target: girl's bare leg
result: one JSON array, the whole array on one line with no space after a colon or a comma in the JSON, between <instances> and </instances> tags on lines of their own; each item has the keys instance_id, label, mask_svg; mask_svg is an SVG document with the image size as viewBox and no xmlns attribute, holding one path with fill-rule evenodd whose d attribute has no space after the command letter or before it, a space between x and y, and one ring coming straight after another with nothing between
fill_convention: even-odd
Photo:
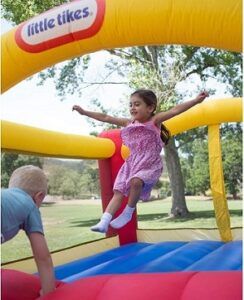
<instances>
[{"instance_id":1,"label":"girl's bare leg","mask_svg":"<svg viewBox=\"0 0 244 300\"><path fill-rule=\"evenodd\" d=\"M127 206L125 208L121 214L109 224L112 226L112 227L117 229L122 227L128 223L131 219L137 203L140 197L141 191L143 186L143 182L141 179L137 178L132 178L130 182L130 192Z\"/></svg>"},{"instance_id":2,"label":"girl's bare leg","mask_svg":"<svg viewBox=\"0 0 244 300\"><path fill-rule=\"evenodd\" d=\"M115 191L115 192L105 211L102 216L99 222L95 225L91 227L91 230L94 231L103 233L107 232L109 224L112 218L115 213L119 208L121 204L123 198L123 194L118 191Z\"/></svg>"},{"instance_id":3,"label":"girl's bare leg","mask_svg":"<svg viewBox=\"0 0 244 300\"><path fill-rule=\"evenodd\" d=\"M106 208L105 212L109 213L113 216L120 207L124 196L121 192L117 191L115 191L113 196Z\"/></svg>"}]
</instances>

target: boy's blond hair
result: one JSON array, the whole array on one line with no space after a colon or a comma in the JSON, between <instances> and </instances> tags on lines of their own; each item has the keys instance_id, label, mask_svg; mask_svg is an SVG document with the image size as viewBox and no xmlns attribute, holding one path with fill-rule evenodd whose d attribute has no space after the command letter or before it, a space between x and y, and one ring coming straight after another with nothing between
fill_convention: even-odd
<instances>
[{"instance_id":1,"label":"boy's blond hair","mask_svg":"<svg viewBox=\"0 0 244 300\"><path fill-rule=\"evenodd\" d=\"M37 192L43 192L47 195L47 178L43 171L43 170L38 167L31 165L27 165L18 168L13 172L10 178L9 183L9 188L19 188L23 190L33 197Z\"/></svg>"}]
</instances>

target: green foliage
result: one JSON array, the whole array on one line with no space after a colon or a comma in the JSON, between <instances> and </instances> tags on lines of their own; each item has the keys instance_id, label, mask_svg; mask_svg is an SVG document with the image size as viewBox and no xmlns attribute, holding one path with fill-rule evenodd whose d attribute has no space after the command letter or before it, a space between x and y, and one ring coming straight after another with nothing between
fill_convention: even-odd
<instances>
[{"instance_id":1,"label":"green foliage","mask_svg":"<svg viewBox=\"0 0 244 300\"><path fill-rule=\"evenodd\" d=\"M170 182L166 181L162 181L161 183L160 192L160 198L164 199L165 198L171 196L171 193Z\"/></svg>"},{"instance_id":2,"label":"green foliage","mask_svg":"<svg viewBox=\"0 0 244 300\"><path fill-rule=\"evenodd\" d=\"M7 173L2 173L1 178L1 187L3 188L7 188L8 186L9 181L10 177Z\"/></svg>"},{"instance_id":3,"label":"green foliage","mask_svg":"<svg viewBox=\"0 0 244 300\"><path fill-rule=\"evenodd\" d=\"M88 161L84 161L81 168L81 164L78 162L74 162L70 165L65 163L61 163L60 160L49 160L48 167L46 164L46 170L48 174L49 186L49 194L52 195L61 196L65 199L77 199L88 198L94 195L98 195L100 192L99 182L98 171L96 167L94 167L94 162ZM74 167L75 163L80 167Z\"/></svg>"},{"instance_id":4,"label":"green foliage","mask_svg":"<svg viewBox=\"0 0 244 300\"><path fill-rule=\"evenodd\" d=\"M84 75L89 65L90 59L90 55L83 55L85 56L72 59L64 64L62 64L58 67L57 65L39 73L38 76L40 80L38 85L43 85L47 79L53 79L54 81L55 87L61 100L63 100L67 94L68 95L76 93L79 95L81 95L84 79Z\"/></svg>"},{"instance_id":5,"label":"green foliage","mask_svg":"<svg viewBox=\"0 0 244 300\"><path fill-rule=\"evenodd\" d=\"M182 79L180 69L179 70L177 59L171 58L170 63L167 59L169 56L168 47L166 46L162 47L146 46L144 47L137 47L121 49L108 50L111 54L124 61L120 68L120 74L129 79L129 87L133 90L140 88L147 88L153 90L156 94L158 98L158 110L166 110L174 106L177 101L176 96L177 94L175 88L178 82ZM110 65L106 64L110 71L113 67L114 59L111 59Z\"/></svg>"},{"instance_id":6,"label":"green foliage","mask_svg":"<svg viewBox=\"0 0 244 300\"><path fill-rule=\"evenodd\" d=\"M49 189L48 190L48 194L53 195L61 195L60 188L62 184L63 180L63 173L65 169L65 168L57 166L55 166L53 167L48 169L48 185Z\"/></svg>"},{"instance_id":7,"label":"green foliage","mask_svg":"<svg viewBox=\"0 0 244 300\"><path fill-rule=\"evenodd\" d=\"M194 195L200 193L204 194L210 188L209 175L209 163L207 143L207 137L202 130L202 138L196 136L194 141L187 143L187 139L185 139L186 143L181 148L182 155L181 160L182 169L187 193ZM222 136L221 142L222 150L222 156L224 177L226 192L232 195L234 199L237 199L237 193L240 191L242 183L242 128L240 124L226 124L221 128Z\"/></svg>"},{"instance_id":8,"label":"green foliage","mask_svg":"<svg viewBox=\"0 0 244 300\"><path fill-rule=\"evenodd\" d=\"M80 176L78 172L70 170L65 170L62 174L61 180L62 180L58 190L60 194L61 195L65 198L78 198L80 191L79 186Z\"/></svg>"},{"instance_id":9,"label":"green foliage","mask_svg":"<svg viewBox=\"0 0 244 300\"><path fill-rule=\"evenodd\" d=\"M150 46L109 50L111 54L118 56L124 61L123 67L120 68L120 72L129 79L129 85L133 88L143 87L153 89L158 96L159 102L164 104L159 108L168 109L177 103L176 97L181 96L177 89L177 85L193 79L197 75L202 82L202 86L196 87L198 90L203 88L208 79L213 78L219 82L224 83L226 87L226 91L230 92L234 96L242 96L242 55L240 54L216 49L184 46L177 46L162 46L158 47ZM110 69L114 67L113 60L110 64ZM190 94L186 90L185 95ZM214 89L209 92L214 93Z\"/></svg>"},{"instance_id":10,"label":"green foliage","mask_svg":"<svg viewBox=\"0 0 244 300\"><path fill-rule=\"evenodd\" d=\"M44 1L36 0L14 0L16 1L8 0L2 0L1 2L2 12L2 16L7 20L11 21L16 24L18 24L28 19L49 9L55 6L59 6L59 5L70 1L60 0L42 0Z\"/></svg>"},{"instance_id":11,"label":"green foliage","mask_svg":"<svg viewBox=\"0 0 244 300\"><path fill-rule=\"evenodd\" d=\"M182 159L182 170L186 188L186 193L188 194L195 195L200 193L203 194L209 189L209 175L208 152L208 146L206 141L196 140L192 144L192 150L191 154L188 158Z\"/></svg>"},{"instance_id":12,"label":"green foliage","mask_svg":"<svg viewBox=\"0 0 244 300\"><path fill-rule=\"evenodd\" d=\"M207 79L212 77L226 84L227 91L229 91L232 95L237 97L242 95L242 54L221 50L211 48L189 47L182 47L183 57L183 65L185 65L186 78L193 74L198 74L203 82L207 80Z\"/></svg>"},{"instance_id":13,"label":"green foliage","mask_svg":"<svg viewBox=\"0 0 244 300\"><path fill-rule=\"evenodd\" d=\"M66 199L88 198L94 195L99 195L100 193L99 178L97 166L95 161L80 161L64 160L45 158L44 159L36 156L20 155L17 154L1 153L2 166L1 187L8 187L9 178L14 170L19 167L25 165L34 165L44 169L44 171L47 175L48 179L48 193L51 195L61 196Z\"/></svg>"},{"instance_id":14,"label":"green foliage","mask_svg":"<svg viewBox=\"0 0 244 300\"><path fill-rule=\"evenodd\" d=\"M1 166L2 176L6 174L7 177L9 178L9 177L12 173L16 167L15 168L15 163L18 158L18 154L6 153L2 153L1 156Z\"/></svg>"},{"instance_id":15,"label":"green foliage","mask_svg":"<svg viewBox=\"0 0 244 300\"><path fill-rule=\"evenodd\" d=\"M237 193L240 191L242 183L242 145L242 134L239 130L238 126L236 126L237 130L235 130L235 134L233 134L233 127L228 129L227 130L226 135L222 140L222 154L223 160L224 178L227 192L233 196L233 199L237 199Z\"/></svg>"},{"instance_id":16,"label":"green foliage","mask_svg":"<svg viewBox=\"0 0 244 300\"><path fill-rule=\"evenodd\" d=\"M1 186L5 188L9 186L8 185L9 179L12 173L15 169L20 167L24 165L34 165L39 167L42 168L43 163L43 159L40 158L35 156L31 156L18 154L6 153L2 153L1 156Z\"/></svg>"}]
</instances>

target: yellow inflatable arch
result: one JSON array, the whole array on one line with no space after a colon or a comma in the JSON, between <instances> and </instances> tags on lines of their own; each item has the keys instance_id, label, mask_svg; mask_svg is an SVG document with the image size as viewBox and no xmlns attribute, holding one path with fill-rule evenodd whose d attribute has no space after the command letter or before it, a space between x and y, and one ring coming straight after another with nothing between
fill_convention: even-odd
<instances>
[{"instance_id":1,"label":"yellow inflatable arch","mask_svg":"<svg viewBox=\"0 0 244 300\"><path fill-rule=\"evenodd\" d=\"M22 80L58 62L103 49L128 46L174 44L211 47L240 52L242 47L242 5L241 0L203 0L199 1L189 0L152 0L148 1L134 0L76 0L48 11L25 22L2 36L2 88L2 93ZM224 190L218 123L227 122L236 122L241 121L241 99L223 99L221 100L207 101L177 117L170 120L166 124L174 134L199 126L209 125L210 176L218 225L220 229L222 239L227 241L232 239L227 206ZM31 153L49 156L84 158L107 158L112 156L115 150L112 142L106 139L57 133L3 121L2 126L2 148L7 151L14 151L22 153ZM124 157L129 154L122 149Z\"/></svg>"},{"instance_id":2,"label":"yellow inflatable arch","mask_svg":"<svg viewBox=\"0 0 244 300\"><path fill-rule=\"evenodd\" d=\"M174 44L212 47L240 52L242 47L242 14L241 0L203 0L199 1L191 0L152 0L148 1L134 0L82 0L72 2L50 10L28 21L2 36L2 68L6 71L2 78L2 91L6 90L20 81L41 70L58 62L88 53L104 49L140 45L151 45Z\"/></svg>"}]
</instances>

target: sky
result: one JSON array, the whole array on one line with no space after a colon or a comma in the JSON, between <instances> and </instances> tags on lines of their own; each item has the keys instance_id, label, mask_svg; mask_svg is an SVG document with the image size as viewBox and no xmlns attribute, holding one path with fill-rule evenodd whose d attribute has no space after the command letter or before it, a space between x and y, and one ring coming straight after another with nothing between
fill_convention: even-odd
<instances>
[{"instance_id":1,"label":"sky","mask_svg":"<svg viewBox=\"0 0 244 300\"><path fill-rule=\"evenodd\" d=\"M1 119L40 128L67 133L87 135L93 130L86 117L80 115L76 112L72 112L72 107L75 103L89 110L90 100L95 98L99 99L104 106L108 108L114 108L118 107L120 100L129 95L130 91L126 85L110 85L94 86L85 90L82 97L72 96L68 96L63 102L58 95L51 79L42 86L37 86L38 79L36 75L30 80L25 80L15 86L1 95ZM102 77L104 73L104 62L109 59L109 54L104 51L100 51L91 55L91 63L87 73L88 79L95 80ZM1 33L6 32L12 28L11 24L1 19ZM209 98L217 98L226 97L223 88L218 84L218 92ZM188 81L187 88L193 91L199 82L195 81ZM212 81L208 83L207 88L216 87L216 82ZM186 88L185 83L178 87L180 88Z\"/></svg>"},{"instance_id":2,"label":"sky","mask_svg":"<svg viewBox=\"0 0 244 300\"><path fill-rule=\"evenodd\" d=\"M105 107L116 107L119 103L119 101L127 91L127 86L122 86L112 85L105 87L94 86L84 91L83 96L79 98L78 96L67 96L62 102L60 97L58 96L53 83L50 80L42 86L37 86L38 79L36 75L32 80L25 80L20 83L6 92L1 97L1 119L45 129L67 133L87 135L92 131L92 128L86 117L80 115L74 111L72 113L72 107L75 103L86 109L91 109L89 101L90 99L99 98ZM104 61L100 59L105 57L104 53L99 53L94 57L92 66L90 72L96 66L98 71L99 62Z\"/></svg>"}]
</instances>

